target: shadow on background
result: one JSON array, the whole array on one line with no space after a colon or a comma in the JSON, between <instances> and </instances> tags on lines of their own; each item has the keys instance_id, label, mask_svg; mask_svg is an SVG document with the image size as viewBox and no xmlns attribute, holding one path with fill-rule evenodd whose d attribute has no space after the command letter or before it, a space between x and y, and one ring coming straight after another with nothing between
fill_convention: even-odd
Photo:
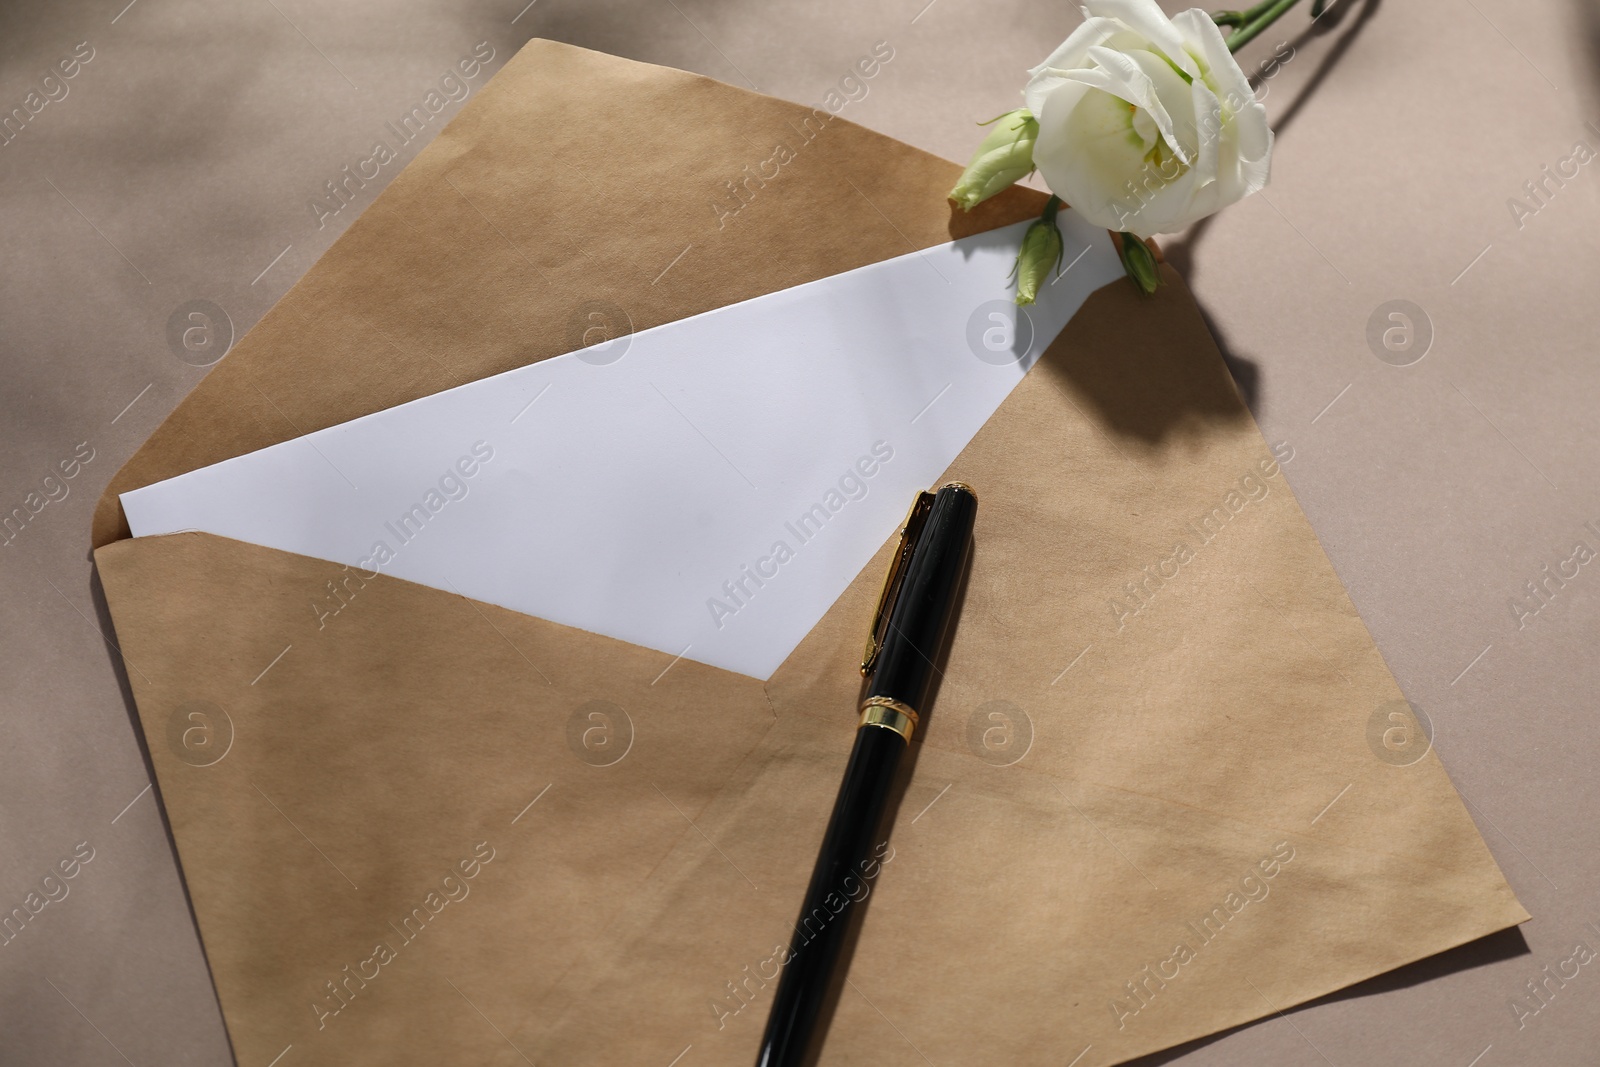
<instances>
[{"instance_id":1,"label":"shadow on background","mask_svg":"<svg viewBox=\"0 0 1600 1067\"><path fill-rule=\"evenodd\" d=\"M1377 995L1412 987L1440 978L1530 954L1530 950L1520 928L1512 927L1442 953L1423 959L1276 1014L1287 1016L1323 1005L1361 997ZM1264 1020L1256 1020L1209 1036L1127 1062L1126 1067L1160 1067Z\"/></svg>"},{"instance_id":2,"label":"shadow on background","mask_svg":"<svg viewBox=\"0 0 1600 1067\"><path fill-rule=\"evenodd\" d=\"M1096 289L1043 353L1032 371L1073 387L1064 391L1075 407L1085 400L1114 434L1155 445L1178 433L1203 431L1206 424L1239 420L1240 379L1253 389L1257 376L1254 364L1224 356L1233 379L1204 354L1203 321L1169 269L1166 286L1147 297L1124 278ZM1015 185L966 212L950 203L946 230L951 240L982 239L987 233L1015 255L1017 238L994 236L995 227L1038 217L1046 202L1045 193ZM1072 262L1083 251L1070 237L1062 262ZM1024 345L1023 331L1017 330L1015 341ZM1095 250L1095 255L1111 255L1115 252Z\"/></svg>"},{"instance_id":3,"label":"shadow on background","mask_svg":"<svg viewBox=\"0 0 1600 1067\"><path fill-rule=\"evenodd\" d=\"M1335 0L1335 6L1289 41L1297 56L1310 43L1338 32L1342 24L1349 20L1349 26L1328 49L1319 56L1312 74L1283 112L1272 119L1274 135L1281 135L1291 124L1378 11L1382 0L1359 0L1360 10L1352 19L1349 14L1356 6L1354 2ZM1246 404L1254 415L1259 413L1260 371L1255 361L1235 351L1226 334L1202 304L1200 313L1217 344ZM1216 217L1212 215L1197 222L1174 241L1160 243L1164 257L1191 284L1198 274L1194 251ZM1595 10L1596 34L1594 39L1596 52L1600 55L1600 10ZM1264 79L1258 74L1251 76L1252 86L1258 88Z\"/></svg>"},{"instance_id":4,"label":"shadow on background","mask_svg":"<svg viewBox=\"0 0 1600 1067\"><path fill-rule=\"evenodd\" d=\"M1600 100L1600 0L1575 0L1574 5L1577 11L1577 23L1574 31L1581 57L1580 68L1586 69L1591 79L1588 103L1591 110Z\"/></svg>"},{"instance_id":5,"label":"shadow on background","mask_svg":"<svg viewBox=\"0 0 1600 1067\"><path fill-rule=\"evenodd\" d=\"M1117 437L1153 448L1179 436L1208 434L1219 424L1238 423L1250 417L1240 403L1240 388L1223 365L1211 357L1205 322L1170 266L1163 268L1166 283L1152 296L1143 295L1130 281L1121 278L1096 290L1044 353L1033 373L1052 379L1076 408L1089 407L1099 423Z\"/></svg>"}]
</instances>

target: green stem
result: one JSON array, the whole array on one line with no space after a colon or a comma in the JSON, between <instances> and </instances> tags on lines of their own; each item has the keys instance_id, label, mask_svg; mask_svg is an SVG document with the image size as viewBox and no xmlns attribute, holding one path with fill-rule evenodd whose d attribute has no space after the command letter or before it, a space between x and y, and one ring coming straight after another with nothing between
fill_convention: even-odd
<instances>
[{"instance_id":1,"label":"green stem","mask_svg":"<svg viewBox=\"0 0 1600 1067\"><path fill-rule=\"evenodd\" d=\"M1268 0L1240 14L1241 22L1228 22L1236 27L1235 31L1225 39L1230 52L1236 52L1256 37L1280 17L1297 4L1300 0Z\"/></svg>"},{"instance_id":2,"label":"green stem","mask_svg":"<svg viewBox=\"0 0 1600 1067\"><path fill-rule=\"evenodd\" d=\"M1041 220L1054 225L1058 211L1065 205L1059 196L1051 195L1041 215Z\"/></svg>"},{"instance_id":3,"label":"green stem","mask_svg":"<svg viewBox=\"0 0 1600 1067\"><path fill-rule=\"evenodd\" d=\"M1237 28L1260 16L1274 5L1278 0L1263 0L1254 6L1243 11L1225 11L1213 13L1213 21L1220 25L1230 25Z\"/></svg>"}]
</instances>

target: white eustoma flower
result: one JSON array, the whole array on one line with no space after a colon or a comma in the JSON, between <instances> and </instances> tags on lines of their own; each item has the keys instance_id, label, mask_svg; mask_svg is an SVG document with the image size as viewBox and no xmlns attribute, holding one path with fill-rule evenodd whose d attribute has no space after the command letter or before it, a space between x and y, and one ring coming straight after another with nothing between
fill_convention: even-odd
<instances>
[{"instance_id":1,"label":"white eustoma flower","mask_svg":"<svg viewBox=\"0 0 1600 1067\"><path fill-rule=\"evenodd\" d=\"M1265 113L1209 14L1193 8L1169 19L1153 0L1092 0L1083 7L1086 21L1038 67L1032 69L1023 96L1040 125L1032 158L1049 187L1083 217L1101 226L1142 236L1175 232L1267 185L1272 139Z\"/></svg>"}]
</instances>

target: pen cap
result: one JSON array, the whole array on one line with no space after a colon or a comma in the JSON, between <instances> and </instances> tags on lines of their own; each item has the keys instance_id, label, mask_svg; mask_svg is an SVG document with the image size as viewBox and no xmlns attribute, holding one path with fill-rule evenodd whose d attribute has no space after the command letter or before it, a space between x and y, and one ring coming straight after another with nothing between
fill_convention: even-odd
<instances>
[{"instance_id":1,"label":"pen cap","mask_svg":"<svg viewBox=\"0 0 1600 1067\"><path fill-rule=\"evenodd\" d=\"M936 672L935 664L947 624L952 616L975 520L977 497L969 487L955 482L939 488L904 565L867 688L865 699L886 698L921 712Z\"/></svg>"}]
</instances>

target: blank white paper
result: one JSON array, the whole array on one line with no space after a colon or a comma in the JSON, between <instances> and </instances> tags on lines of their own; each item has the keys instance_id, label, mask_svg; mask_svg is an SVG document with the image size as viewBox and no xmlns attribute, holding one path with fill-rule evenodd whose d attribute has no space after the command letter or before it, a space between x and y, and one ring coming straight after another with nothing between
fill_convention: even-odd
<instances>
[{"instance_id":1,"label":"blank white paper","mask_svg":"<svg viewBox=\"0 0 1600 1067\"><path fill-rule=\"evenodd\" d=\"M196 530L384 573L761 679L771 675L898 526L915 494L940 477L1092 291L1123 274L1107 234L1062 211L1069 267L1020 315L1007 280L1026 222L888 260L484 379L121 495L134 536Z\"/></svg>"}]
</instances>

